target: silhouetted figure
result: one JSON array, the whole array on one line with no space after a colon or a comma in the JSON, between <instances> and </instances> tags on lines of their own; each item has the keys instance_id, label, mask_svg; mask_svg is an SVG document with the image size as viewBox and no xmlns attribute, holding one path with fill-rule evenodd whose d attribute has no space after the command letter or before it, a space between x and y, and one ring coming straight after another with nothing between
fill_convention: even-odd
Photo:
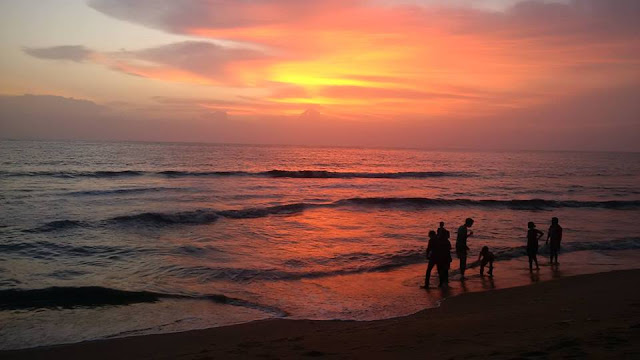
<instances>
[{"instance_id":1,"label":"silhouetted figure","mask_svg":"<svg viewBox=\"0 0 640 360\"><path fill-rule=\"evenodd\" d=\"M444 227L445 223L444 222L440 222L439 225L440 225L438 229L437 230L437 237L441 239L445 239L445 240L449 241L450 237L450 232Z\"/></svg>"},{"instance_id":2,"label":"silhouetted figure","mask_svg":"<svg viewBox=\"0 0 640 360\"><path fill-rule=\"evenodd\" d=\"M534 222L528 222L527 243L527 252L529 263L529 269L532 270L532 262L535 262L536 268L539 269L537 258L538 246L539 248L538 240L545 234L541 231L536 229Z\"/></svg>"},{"instance_id":3,"label":"silhouetted figure","mask_svg":"<svg viewBox=\"0 0 640 360\"><path fill-rule=\"evenodd\" d=\"M436 236L431 254L431 259L435 262L438 269L439 279L439 286L441 287L448 286L448 275L450 264L452 260L451 255L451 244L449 240L445 237L440 238Z\"/></svg>"},{"instance_id":4,"label":"silhouetted figure","mask_svg":"<svg viewBox=\"0 0 640 360\"><path fill-rule=\"evenodd\" d=\"M493 253L489 251L489 250L488 246L484 246L481 251L479 255L478 260L480 263L480 275L483 276L484 274L484 269L487 264L489 265L488 275L491 277L493 276L493 263L495 259L495 257Z\"/></svg>"},{"instance_id":5,"label":"silhouetted figure","mask_svg":"<svg viewBox=\"0 0 640 360\"><path fill-rule=\"evenodd\" d=\"M465 279L464 275L466 268L466 262L469 249L467 245L467 241L468 237L472 236L473 232L467 229L473 226L474 220L470 218L467 218L464 225L460 226L458 230L456 242L456 253L458 257L460 262L460 266L461 280Z\"/></svg>"},{"instance_id":6,"label":"silhouetted figure","mask_svg":"<svg viewBox=\"0 0 640 360\"><path fill-rule=\"evenodd\" d=\"M547 239L545 244L549 244L550 256L550 263L558 265L558 253L560 248L560 244L562 239L562 228L559 224L559 221L557 217L552 218L551 226L549 227Z\"/></svg>"},{"instance_id":7,"label":"silhouetted figure","mask_svg":"<svg viewBox=\"0 0 640 360\"><path fill-rule=\"evenodd\" d=\"M425 276L424 288L429 288L430 277L433 268L436 264L433 255L433 250L436 245L438 239L435 231L431 230L428 234L429 239L428 244L426 251L426 257L428 261L428 266L426 271Z\"/></svg>"}]
</instances>

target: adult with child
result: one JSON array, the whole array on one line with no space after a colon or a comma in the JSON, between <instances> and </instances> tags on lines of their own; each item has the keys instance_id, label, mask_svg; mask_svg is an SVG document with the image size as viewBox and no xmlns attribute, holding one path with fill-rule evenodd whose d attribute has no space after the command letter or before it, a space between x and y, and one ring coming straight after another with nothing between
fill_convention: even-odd
<instances>
[{"instance_id":1,"label":"adult with child","mask_svg":"<svg viewBox=\"0 0 640 360\"><path fill-rule=\"evenodd\" d=\"M544 244L549 244L550 256L550 263L558 265L558 253L560 248L560 244L562 239L562 228L559 224L559 220L557 217L553 217L548 231L546 243Z\"/></svg>"},{"instance_id":2,"label":"adult with child","mask_svg":"<svg viewBox=\"0 0 640 360\"><path fill-rule=\"evenodd\" d=\"M535 262L536 269L539 269L537 258L537 256L539 245L538 241L544 234L543 232L537 229L534 222L528 222L527 245L526 249L528 257L529 262L529 266L530 272L532 269L532 262Z\"/></svg>"},{"instance_id":3,"label":"adult with child","mask_svg":"<svg viewBox=\"0 0 640 360\"><path fill-rule=\"evenodd\" d=\"M464 274L466 269L467 257L469 251L469 247L467 245L467 238L473 235L473 231L468 229L473 226L474 220L471 218L467 218L464 224L458 228L456 243L456 253L459 259L460 265L461 280L465 280Z\"/></svg>"}]
</instances>

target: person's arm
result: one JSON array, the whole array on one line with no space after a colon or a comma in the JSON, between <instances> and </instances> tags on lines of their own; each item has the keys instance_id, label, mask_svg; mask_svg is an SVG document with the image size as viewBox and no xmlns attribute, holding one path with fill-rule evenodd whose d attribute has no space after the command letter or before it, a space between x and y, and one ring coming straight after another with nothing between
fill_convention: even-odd
<instances>
[{"instance_id":1,"label":"person's arm","mask_svg":"<svg viewBox=\"0 0 640 360\"><path fill-rule=\"evenodd\" d=\"M544 234L545 233L539 230L537 230L538 232L538 240L543 237Z\"/></svg>"},{"instance_id":2,"label":"person's arm","mask_svg":"<svg viewBox=\"0 0 640 360\"><path fill-rule=\"evenodd\" d=\"M546 246L549 242L551 233L551 227L550 227L548 232L547 234L547 238L545 244Z\"/></svg>"}]
</instances>

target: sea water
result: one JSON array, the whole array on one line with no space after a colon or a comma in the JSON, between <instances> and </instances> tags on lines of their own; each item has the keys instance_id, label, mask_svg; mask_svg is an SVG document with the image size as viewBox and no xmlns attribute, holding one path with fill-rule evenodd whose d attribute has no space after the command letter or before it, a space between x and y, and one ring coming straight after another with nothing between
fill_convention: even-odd
<instances>
[{"instance_id":1,"label":"sea water","mask_svg":"<svg viewBox=\"0 0 640 360\"><path fill-rule=\"evenodd\" d=\"M640 153L427 151L421 150L157 143L1 141L0 150L0 350L140 334L189 330L272 318L370 320L406 315L435 305L444 298L463 292L506 287L583 273L640 267ZM468 216L476 220L469 243L471 262L485 244L497 255L495 278L479 277L477 268L468 269L471 279L460 283L455 254L449 291L419 289L424 280L426 236L444 220L455 242L455 231ZM527 221L534 221L545 233L553 216L559 217L565 232L559 266L529 273L525 250ZM548 264L544 245L538 258L542 266Z\"/></svg>"}]
</instances>

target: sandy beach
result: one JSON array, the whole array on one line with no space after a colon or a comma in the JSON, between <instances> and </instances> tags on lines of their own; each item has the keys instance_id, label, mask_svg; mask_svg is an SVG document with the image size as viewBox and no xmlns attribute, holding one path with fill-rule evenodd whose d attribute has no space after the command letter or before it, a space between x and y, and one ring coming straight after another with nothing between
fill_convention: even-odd
<instances>
[{"instance_id":1,"label":"sandy beach","mask_svg":"<svg viewBox=\"0 0 640 360\"><path fill-rule=\"evenodd\" d=\"M407 317L367 322L337 321L270 320L225 327L171 334L153 335L4 352L0 356L5 359L142 359L293 358L315 357L334 358L410 358L427 357L437 359L495 358L500 359L525 358L603 358L630 359L640 357L640 290L636 285L640 280L640 269L569 277L522 287L461 295L445 300L439 308L425 310Z\"/></svg>"}]
</instances>

